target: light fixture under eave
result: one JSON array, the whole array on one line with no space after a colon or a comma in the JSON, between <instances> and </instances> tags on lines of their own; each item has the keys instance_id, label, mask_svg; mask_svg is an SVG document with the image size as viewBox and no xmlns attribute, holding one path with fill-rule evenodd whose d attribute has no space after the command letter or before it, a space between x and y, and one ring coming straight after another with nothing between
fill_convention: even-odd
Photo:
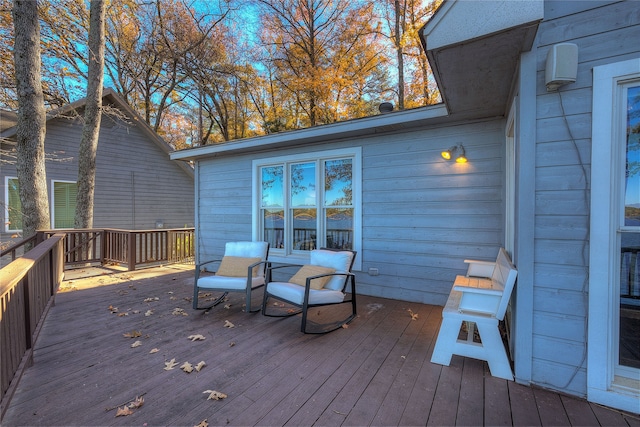
<instances>
[{"instance_id":1,"label":"light fixture under eave","mask_svg":"<svg viewBox=\"0 0 640 427\"><path fill-rule=\"evenodd\" d=\"M469 160L467 160L465 150L461 143L458 148L458 149L460 152L460 153L456 159L456 162L459 163L465 163Z\"/></svg>"},{"instance_id":2,"label":"light fixture under eave","mask_svg":"<svg viewBox=\"0 0 640 427\"><path fill-rule=\"evenodd\" d=\"M446 160L450 160L452 157L454 150L455 152L456 147L454 146L447 150L441 152L441 156Z\"/></svg>"},{"instance_id":3,"label":"light fixture under eave","mask_svg":"<svg viewBox=\"0 0 640 427\"><path fill-rule=\"evenodd\" d=\"M464 148L462 144L457 145L452 147L447 150L441 152L442 158L446 160L450 160L454 158L454 154L458 153L455 157L457 163L465 163L469 160L466 157L466 153Z\"/></svg>"}]
</instances>

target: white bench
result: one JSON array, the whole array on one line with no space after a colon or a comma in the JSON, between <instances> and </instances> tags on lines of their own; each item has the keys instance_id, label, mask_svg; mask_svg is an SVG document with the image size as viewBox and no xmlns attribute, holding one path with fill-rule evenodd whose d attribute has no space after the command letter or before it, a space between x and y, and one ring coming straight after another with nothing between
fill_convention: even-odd
<instances>
[{"instance_id":1,"label":"white bench","mask_svg":"<svg viewBox=\"0 0 640 427\"><path fill-rule=\"evenodd\" d=\"M496 377L513 380L511 368L498 327L498 322L504 318L509 300L516 280L517 272L505 250L501 247L495 262L465 260L468 265L467 276L457 276L442 314L443 318L430 362L448 366L453 354L487 361L492 375ZM468 322L468 336L466 340L457 339L463 322ZM473 342L474 331L472 323L477 326L481 343Z\"/></svg>"}]
</instances>

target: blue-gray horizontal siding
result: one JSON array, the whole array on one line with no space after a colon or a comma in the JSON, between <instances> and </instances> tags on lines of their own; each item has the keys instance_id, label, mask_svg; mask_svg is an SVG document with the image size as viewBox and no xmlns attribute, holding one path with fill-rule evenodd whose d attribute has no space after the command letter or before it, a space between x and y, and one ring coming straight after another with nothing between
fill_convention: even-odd
<instances>
[{"instance_id":1,"label":"blue-gray horizontal siding","mask_svg":"<svg viewBox=\"0 0 640 427\"><path fill-rule=\"evenodd\" d=\"M635 1L622 2L545 2L545 20L539 28L537 55L537 101L535 201L535 272L533 298L532 381L541 385L579 395L586 395L586 355L588 271L588 251L591 144L592 68L597 65L619 61L638 54L639 45L628 40L640 40L640 12ZM559 92L547 93L544 85L546 56L550 46L562 42L576 43L580 52L577 82L561 88Z\"/></svg>"},{"instance_id":2,"label":"blue-gray horizontal siding","mask_svg":"<svg viewBox=\"0 0 640 427\"><path fill-rule=\"evenodd\" d=\"M456 275L466 272L465 259L494 259L504 239L503 193L504 189L504 120L496 120L479 123L408 131L376 136L258 154L200 160L198 171L198 245L201 261L221 256L226 241L251 239L252 223L251 210L252 160L261 158L356 146L362 148L362 247L359 254L363 266L357 275L359 293L403 300L443 305ZM440 151L463 142L469 162L465 165L443 161ZM378 268L379 276L369 276L368 268Z\"/></svg>"},{"instance_id":3,"label":"blue-gray horizontal siding","mask_svg":"<svg viewBox=\"0 0 640 427\"><path fill-rule=\"evenodd\" d=\"M94 228L156 229L156 221L161 220L165 228L176 228L194 225L194 180L187 173L136 126L120 122L115 125L111 119L103 117L96 158L96 176L94 198ZM47 182L51 202L51 181L56 180L76 182L78 177L78 149L82 134L82 120L52 119L47 122L45 151L56 155L58 160L46 162ZM4 176L15 176L15 165L2 165L3 204L5 195ZM9 237L3 234L3 241Z\"/></svg>"}]
</instances>

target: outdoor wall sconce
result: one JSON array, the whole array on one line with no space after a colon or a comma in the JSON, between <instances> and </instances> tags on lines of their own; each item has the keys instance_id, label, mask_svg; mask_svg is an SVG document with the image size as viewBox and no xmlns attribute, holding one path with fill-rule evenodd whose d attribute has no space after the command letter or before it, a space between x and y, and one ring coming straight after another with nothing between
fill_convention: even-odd
<instances>
[{"instance_id":1,"label":"outdoor wall sconce","mask_svg":"<svg viewBox=\"0 0 640 427\"><path fill-rule=\"evenodd\" d=\"M465 150L462 144L458 144L458 145L450 147L449 149L441 152L441 156L446 160L451 160L457 152L459 154L455 158L456 163L466 163L467 161Z\"/></svg>"}]
</instances>

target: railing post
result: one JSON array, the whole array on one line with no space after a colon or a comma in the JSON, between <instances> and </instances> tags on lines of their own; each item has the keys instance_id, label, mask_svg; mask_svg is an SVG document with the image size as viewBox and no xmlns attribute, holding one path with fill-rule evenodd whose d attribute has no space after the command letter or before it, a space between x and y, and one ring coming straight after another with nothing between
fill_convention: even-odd
<instances>
[{"instance_id":1,"label":"railing post","mask_svg":"<svg viewBox=\"0 0 640 427\"><path fill-rule=\"evenodd\" d=\"M128 270L131 271L135 270L136 264L136 235L131 231L127 233L128 239Z\"/></svg>"}]
</instances>

